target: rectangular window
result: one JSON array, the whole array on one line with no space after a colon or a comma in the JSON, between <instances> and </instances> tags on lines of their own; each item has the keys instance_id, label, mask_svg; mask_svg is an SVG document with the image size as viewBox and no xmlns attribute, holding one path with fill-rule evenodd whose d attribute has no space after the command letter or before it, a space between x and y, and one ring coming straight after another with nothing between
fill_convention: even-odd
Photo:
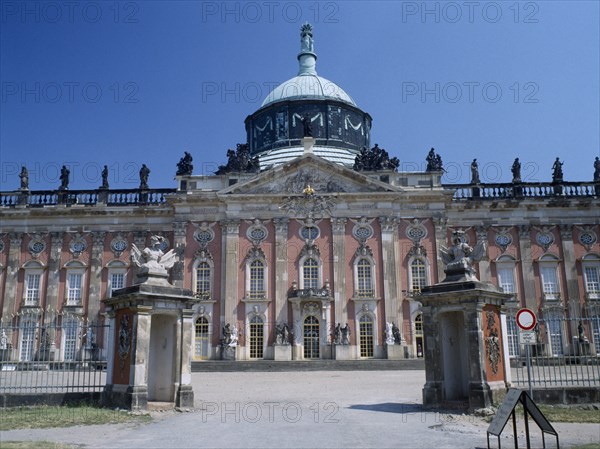
<instances>
[{"instance_id":1,"label":"rectangular window","mask_svg":"<svg viewBox=\"0 0 600 449\"><path fill-rule=\"evenodd\" d=\"M37 326L37 321L33 318L25 318L21 323L20 330L21 334L20 343L20 361L29 361L33 360L33 356L35 351L35 345Z\"/></svg>"},{"instance_id":2,"label":"rectangular window","mask_svg":"<svg viewBox=\"0 0 600 449\"><path fill-rule=\"evenodd\" d=\"M368 261L362 260L357 264L357 272L358 294L359 297L373 297L374 294L372 285L371 270L371 265Z\"/></svg>"},{"instance_id":3,"label":"rectangular window","mask_svg":"<svg viewBox=\"0 0 600 449\"><path fill-rule=\"evenodd\" d=\"M507 316L507 336L509 353L509 357L513 358L519 356L520 350L518 330L515 316Z\"/></svg>"},{"instance_id":4,"label":"rectangular window","mask_svg":"<svg viewBox=\"0 0 600 449\"><path fill-rule=\"evenodd\" d=\"M81 305L82 289L82 285L83 273L68 273L67 292L67 305Z\"/></svg>"},{"instance_id":5,"label":"rectangular window","mask_svg":"<svg viewBox=\"0 0 600 449\"><path fill-rule=\"evenodd\" d=\"M125 273L111 273L110 282L110 297L112 297L114 293L114 291L125 287Z\"/></svg>"},{"instance_id":6,"label":"rectangular window","mask_svg":"<svg viewBox=\"0 0 600 449\"><path fill-rule=\"evenodd\" d=\"M586 291L590 298L596 299L600 297L600 271L599 267L595 266L585 266L584 271L585 283Z\"/></svg>"},{"instance_id":7,"label":"rectangular window","mask_svg":"<svg viewBox=\"0 0 600 449\"><path fill-rule=\"evenodd\" d=\"M559 293L557 273L556 266L542 266L541 268L542 286L545 299L559 299Z\"/></svg>"},{"instance_id":8,"label":"rectangular window","mask_svg":"<svg viewBox=\"0 0 600 449\"><path fill-rule=\"evenodd\" d=\"M498 269L499 286L501 287L504 293L516 293L514 273L514 266L509 266L503 267L499 266Z\"/></svg>"},{"instance_id":9,"label":"rectangular window","mask_svg":"<svg viewBox=\"0 0 600 449\"><path fill-rule=\"evenodd\" d=\"M426 286L426 267L423 261L417 259L412 262L411 267L411 281L412 291L417 292L421 292L422 288Z\"/></svg>"},{"instance_id":10,"label":"rectangular window","mask_svg":"<svg viewBox=\"0 0 600 449\"><path fill-rule=\"evenodd\" d=\"M63 355L64 361L76 361L78 342L78 334L79 326L77 320L73 319L68 319L63 322L63 327L62 327L64 342L64 351Z\"/></svg>"},{"instance_id":11,"label":"rectangular window","mask_svg":"<svg viewBox=\"0 0 600 449\"><path fill-rule=\"evenodd\" d=\"M264 279L264 265L259 261L255 261L251 264L250 271L250 298L260 298L265 296Z\"/></svg>"},{"instance_id":12,"label":"rectangular window","mask_svg":"<svg viewBox=\"0 0 600 449\"><path fill-rule=\"evenodd\" d=\"M25 305L38 305L40 297L40 291L41 273L28 273L26 279L25 301Z\"/></svg>"},{"instance_id":13,"label":"rectangular window","mask_svg":"<svg viewBox=\"0 0 600 449\"><path fill-rule=\"evenodd\" d=\"M211 269L209 264L205 262L201 262L198 266L196 270L196 294L203 294L210 293L211 287Z\"/></svg>"}]
</instances>

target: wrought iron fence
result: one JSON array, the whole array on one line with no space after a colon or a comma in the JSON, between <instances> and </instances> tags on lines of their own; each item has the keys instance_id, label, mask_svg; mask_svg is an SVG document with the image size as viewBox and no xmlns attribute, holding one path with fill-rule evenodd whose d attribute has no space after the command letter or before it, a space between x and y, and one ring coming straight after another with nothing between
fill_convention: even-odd
<instances>
[{"instance_id":1,"label":"wrought iron fence","mask_svg":"<svg viewBox=\"0 0 600 449\"><path fill-rule=\"evenodd\" d=\"M12 316L0 319L0 394L24 394L101 392L106 382L106 352L103 343L108 332L108 325L94 321L88 321L77 315L33 308Z\"/></svg>"},{"instance_id":2,"label":"wrought iron fence","mask_svg":"<svg viewBox=\"0 0 600 449\"><path fill-rule=\"evenodd\" d=\"M574 301L566 305L559 301L552 305L549 300L538 313L538 323L535 329L537 343L531 346L531 385L539 388L579 386L600 386L600 301L590 301L583 304ZM518 330L515 317L517 308L507 315L507 336L511 366L512 382L517 386L528 386L525 348L519 344Z\"/></svg>"}]
</instances>

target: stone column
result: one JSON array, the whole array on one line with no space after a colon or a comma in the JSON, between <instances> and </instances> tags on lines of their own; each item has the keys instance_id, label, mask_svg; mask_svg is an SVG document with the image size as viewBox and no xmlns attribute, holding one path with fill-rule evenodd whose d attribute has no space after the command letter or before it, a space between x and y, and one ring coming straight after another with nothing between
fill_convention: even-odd
<instances>
[{"instance_id":1,"label":"stone column","mask_svg":"<svg viewBox=\"0 0 600 449\"><path fill-rule=\"evenodd\" d=\"M194 397L191 379L191 370L192 348L191 344L193 331L193 317L194 311L191 309L183 309L180 322L176 323L179 328L177 335L181 335L181 341L176 344L181 347L175 352L178 364L179 374L176 378L179 382L176 393L175 406L181 408L194 408Z\"/></svg>"},{"instance_id":2,"label":"stone column","mask_svg":"<svg viewBox=\"0 0 600 449\"><path fill-rule=\"evenodd\" d=\"M182 288L184 283L185 263L184 251L187 244L187 222L173 222L174 236L174 242L173 247L177 255L177 259L171 271L171 276L172 284L177 287Z\"/></svg>"},{"instance_id":3,"label":"stone column","mask_svg":"<svg viewBox=\"0 0 600 449\"><path fill-rule=\"evenodd\" d=\"M489 257L486 250L486 253L482 259L478 262L479 274L479 279L483 282L491 282L491 274ZM486 242L486 246L488 243L488 226L477 226L476 229L476 235L477 241L473 243L473 247L477 242L482 241Z\"/></svg>"},{"instance_id":4,"label":"stone column","mask_svg":"<svg viewBox=\"0 0 600 449\"><path fill-rule=\"evenodd\" d=\"M223 324L229 323L233 326L237 326L236 308L238 303L238 285L239 239L239 230L240 220L229 220L222 223L224 232L222 234L223 257L222 272L222 291L221 295L223 299L222 318Z\"/></svg>"},{"instance_id":5,"label":"stone column","mask_svg":"<svg viewBox=\"0 0 600 449\"><path fill-rule=\"evenodd\" d=\"M333 325L340 322L343 327L348 321L348 316L346 292L346 282L345 271L346 267L345 252L345 229L347 218L331 218L333 231L332 242L333 278L333 282L334 288L333 293L335 312L335 319ZM357 336L351 336L351 339L355 340Z\"/></svg>"},{"instance_id":6,"label":"stone column","mask_svg":"<svg viewBox=\"0 0 600 449\"><path fill-rule=\"evenodd\" d=\"M435 248L434 248L436 260L437 270L437 279L431 279L431 283L434 284L437 282L440 282L445 278L444 265L439 254L439 251L442 246L447 246L447 218L438 218L433 220L435 231Z\"/></svg>"},{"instance_id":7,"label":"stone column","mask_svg":"<svg viewBox=\"0 0 600 449\"><path fill-rule=\"evenodd\" d=\"M274 319L275 323L288 322L287 294L290 287L288 277L288 258L287 251L288 229L288 218L274 218L275 230L275 307Z\"/></svg>"},{"instance_id":8,"label":"stone column","mask_svg":"<svg viewBox=\"0 0 600 449\"><path fill-rule=\"evenodd\" d=\"M6 272L4 298L2 315L5 319L10 316L12 312L16 311L17 305L19 302L19 298L17 298L17 294L18 276L21 265L21 257L22 235L21 233L9 233L9 249Z\"/></svg>"},{"instance_id":9,"label":"stone column","mask_svg":"<svg viewBox=\"0 0 600 449\"><path fill-rule=\"evenodd\" d=\"M88 299L88 310L87 317L90 322L94 321L97 322L99 318L98 313L100 308L102 276L103 264L102 258L106 232L95 232L92 234L93 242L91 253L89 276L90 276Z\"/></svg>"},{"instance_id":10,"label":"stone column","mask_svg":"<svg viewBox=\"0 0 600 449\"><path fill-rule=\"evenodd\" d=\"M525 306L537 312L537 303L535 293L535 284L536 280L534 274L533 258L532 256L531 227L528 225L521 225L519 228L519 243L520 257L521 261L520 265L524 288L523 294L525 301Z\"/></svg>"},{"instance_id":11,"label":"stone column","mask_svg":"<svg viewBox=\"0 0 600 449\"><path fill-rule=\"evenodd\" d=\"M142 410L147 408L148 394L148 385L147 372L149 360L150 346L151 320L151 313L152 307L146 306L138 306L134 309L133 322L133 335L131 347L131 362L129 383L131 395L131 410Z\"/></svg>"},{"instance_id":12,"label":"stone column","mask_svg":"<svg viewBox=\"0 0 600 449\"><path fill-rule=\"evenodd\" d=\"M382 243L382 264L383 288L382 296L384 300L385 316L380 318L385 322L403 323L401 303L402 297L399 273L398 258L398 219L393 217L379 217L381 227Z\"/></svg>"},{"instance_id":13,"label":"stone column","mask_svg":"<svg viewBox=\"0 0 600 449\"><path fill-rule=\"evenodd\" d=\"M50 256L49 254L48 268L46 296L46 307L50 307L52 309L57 309L59 301L58 294L58 290L60 278L61 266L61 252L63 244L63 233L53 232L51 234Z\"/></svg>"},{"instance_id":14,"label":"stone column","mask_svg":"<svg viewBox=\"0 0 600 449\"><path fill-rule=\"evenodd\" d=\"M581 316L580 301L580 293L578 283L577 269L574 246L573 235L573 230L571 225L560 225L559 229L560 233L563 253L563 261L559 265L564 271L566 282L566 288L562 290L565 291L567 296L562 303L568 308L569 317L574 318ZM571 335L579 335L577 330L578 322L575 318L568 321L571 328ZM572 304L576 310L572 310L571 305ZM574 342L570 341L569 346Z\"/></svg>"}]
</instances>

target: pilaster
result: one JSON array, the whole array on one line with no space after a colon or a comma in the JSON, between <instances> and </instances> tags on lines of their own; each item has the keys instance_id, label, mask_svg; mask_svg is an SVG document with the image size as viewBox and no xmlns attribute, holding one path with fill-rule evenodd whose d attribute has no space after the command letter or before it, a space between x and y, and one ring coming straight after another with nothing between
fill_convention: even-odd
<instances>
[{"instance_id":1,"label":"pilaster","mask_svg":"<svg viewBox=\"0 0 600 449\"><path fill-rule=\"evenodd\" d=\"M401 304L402 299L400 279L398 275L401 265L398 259L399 258L398 227L399 220L394 217L379 217L381 229L382 243L382 265L383 287L383 295L385 307L385 313L384 322L388 322L403 323L402 309Z\"/></svg>"},{"instance_id":2,"label":"pilaster","mask_svg":"<svg viewBox=\"0 0 600 449\"><path fill-rule=\"evenodd\" d=\"M221 312L223 322L236 326L237 317L235 311L238 300L238 280L239 240L239 232L240 220L228 220L222 223L224 230L222 240L223 251L224 255L222 267L222 295L224 307Z\"/></svg>"},{"instance_id":3,"label":"pilaster","mask_svg":"<svg viewBox=\"0 0 600 449\"><path fill-rule=\"evenodd\" d=\"M58 232L50 232L51 239L50 252L48 261L46 299L46 307L50 307L52 309L57 309L59 301L58 294L58 290L60 278L61 266L61 252L63 244L63 234Z\"/></svg>"},{"instance_id":4,"label":"pilaster","mask_svg":"<svg viewBox=\"0 0 600 449\"><path fill-rule=\"evenodd\" d=\"M486 252L482 259L478 263L479 273L479 279L483 282L491 282L491 274L490 263L488 255L486 250ZM476 233L477 241L473 243L473 247L478 241L484 241L487 246L488 240L488 234L489 226L477 226L476 229Z\"/></svg>"},{"instance_id":5,"label":"pilaster","mask_svg":"<svg viewBox=\"0 0 600 449\"><path fill-rule=\"evenodd\" d=\"M346 218L331 218L333 234L332 241L333 246L332 250L333 262L333 282L334 288L333 293L335 308L335 322L332 324L339 323L343 325L348 322L348 317L346 287L345 238Z\"/></svg>"},{"instance_id":6,"label":"pilaster","mask_svg":"<svg viewBox=\"0 0 600 449\"><path fill-rule=\"evenodd\" d=\"M274 218L275 230L275 295L275 310L274 319L275 323L288 322L287 293L289 288L288 273L288 258L287 254L288 224L289 220L286 218Z\"/></svg>"},{"instance_id":7,"label":"pilaster","mask_svg":"<svg viewBox=\"0 0 600 449\"><path fill-rule=\"evenodd\" d=\"M184 254L187 243L187 222L173 222L174 238L174 242L173 247L177 255L177 259L171 271L171 278L172 284L176 287L183 288L184 284L185 262Z\"/></svg>"},{"instance_id":8,"label":"pilaster","mask_svg":"<svg viewBox=\"0 0 600 449\"><path fill-rule=\"evenodd\" d=\"M99 318L98 313L100 308L102 276L103 264L102 258L103 254L106 232L94 232L92 235L93 242L91 252L89 276L90 275L88 302L88 320L93 321Z\"/></svg>"},{"instance_id":9,"label":"pilaster","mask_svg":"<svg viewBox=\"0 0 600 449\"><path fill-rule=\"evenodd\" d=\"M432 279L432 283L441 282L445 278L444 265L439 254L439 251L442 246L447 246L447 218L438 218L433 220L434 224L435 232L435 242L436 246L435 251L437 271L437 279Z\"/></svg>"},{"instance_id":10,"label":"pilaster","mask_svg":"<svg viewBox=\"0 0 600 449\"><path fill-rule=\"evenodd\" d=\"M521 263L520 263L524 292L525 306L533 310L537 310L537 304L535 290L535 281L532 252L531 229L530 225L521 225L519 228L519 246Z\"/></svg>"},{"instance_id":11,"label":"pilaster","mask_svg":"<svg viewBox=\"0 0 600 449\"><path fill-rule=\"evenodd\" d=\"M12 312L16 311L18 302L17 293L18 278L19 270L22 264L21 259L22 233L9 233L9 248L7 265L6 269L5 290L5 296L3 304L2 317L8 317Z\"/></svg>"}]
</instances>

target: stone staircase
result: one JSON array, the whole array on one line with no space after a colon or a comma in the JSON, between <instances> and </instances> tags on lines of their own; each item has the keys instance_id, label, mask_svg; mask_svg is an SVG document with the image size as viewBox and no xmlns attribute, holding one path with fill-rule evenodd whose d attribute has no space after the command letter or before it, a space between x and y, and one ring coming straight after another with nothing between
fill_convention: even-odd
<instances>
[{"instance_id":1,"label":"stone staircase","mask_svg":"<svg viewBox=\"0 0 600 449\"><path fill-rule=\"evenodd\" d=\"M197 362L192 362L192 372L275 372L298 371L367 371L390 370L424 370L424 359L414 359L391 360L383 359L355 360L332 360L324 359L305 361L284 361L264 360L242 361L230 361L212 360Z\"/></svg>"}]
</instances>

